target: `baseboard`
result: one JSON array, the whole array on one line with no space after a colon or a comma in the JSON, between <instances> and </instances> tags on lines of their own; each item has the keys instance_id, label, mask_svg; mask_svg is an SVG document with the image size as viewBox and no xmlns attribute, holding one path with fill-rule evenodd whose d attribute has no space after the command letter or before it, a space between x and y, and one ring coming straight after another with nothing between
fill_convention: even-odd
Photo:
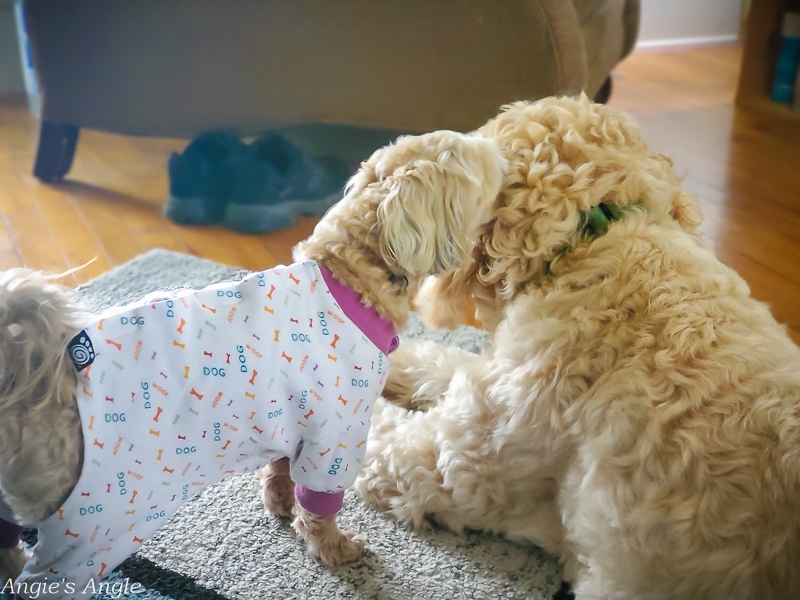
<instances>
[{"instance_id":1,"label":"baseboard","mask_svg":"<svg viewBox=\"0 0 800 600\"><path fill-rule=\"evenodd\" d=\"M651 50L666 49L682 47L693 47L711 45L722 45L736 43L741 40L737 34L727 35L692 37L650 40L637 42L634 48L636 50Z\"/></svg>"}]
</instances>

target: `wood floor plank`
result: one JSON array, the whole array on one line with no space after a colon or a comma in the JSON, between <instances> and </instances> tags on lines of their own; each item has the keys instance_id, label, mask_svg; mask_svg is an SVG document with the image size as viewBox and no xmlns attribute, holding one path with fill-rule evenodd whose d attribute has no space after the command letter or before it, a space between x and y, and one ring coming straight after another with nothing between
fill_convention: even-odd
<instances>
[{"instance_id":1,"label":"wood floor plank","mask_svg":"<svg viewBox=\"0 0 800 600\"><path fill-rule=\"evenodd\" d=\"M220 238L220 230L215 227L183 226L171 226L179 240L186 245L186 253L231 266L242 267L234 252L229 249Z\"/></svg>"},{"instance_id":2,"label":"wood floor plank","mask_svg":"<svg viewBox=\"0 0 800 600\"><path fill-rule=\"evenodd\" d=\"M9 226L13 230L18 252L22 260L24 266L43 270L53 273L62 273L70 268L65 258L61 253L52 231L47 225L42 223L42 217L36 210L18 211L7 215Z\"/></svg>"},{"instance_id":3,"label":"wood floor plank","mask_svg":"<svg viewBox=\"0 0 800 600\"><path fill-rule=\"evenodd\" d=\"M286 264L292 262L292 250L295 245L302 240L308 237L312 232L317 220L306 217L304 218L299 218L295 226L290 229L275 232L262 238L263 246L276 258L279 263Z\"/></svg>"},{"instance_id":4,"label":"wood floor plank","mask_svg":"<svg viewBox=\"0 0 800 600\"><path fill-rule=\"evenodd\" d=\"M100 261L92 271L97 272L97 268L102 265L108 268L109 263L98 251L95 234L78 209L72 197L56 187L41 184L29 175L21 175L29 194L36 203L43 218L53 233L54 240L70 268L75 268L92 261Z\"/></svg>"},{"instance_id":5,"label":"wood floor plank","mask_svg":"<svg viewBox=\"0 0 800 600\"><path fill-rule=\"evenodd\" d=\"M2 220L0 220L0 271L23 266L22 260L17 250L16 242L14 238L12 229L5 216L6 215L2 215Z\"/></svg>"},{"instance_id":6,"label":"wood floor plank","mask_svg":"<svg viewBox=\"0 0 800 600\"><path fill-rule=\"evenodd\" d=\"M2 205L2 211L9 238L15 246L16 254L23 266L59 273L69 270L70 266L59 245L52 229L35 196L30 193L17 162L17 153L9 150L9 144L0 149L0 156L4 201Z\"/></svg>"},{"instance_id":7,"label":"wood floor plank","mask_svg":"<svg viewBox=\"0 0 800 600\"><path fill-rule=\"evenodd\" d=\"M92 243L95 255L107 261L109 265L114 266L124 263L143 251L143 247L127 228L124 217L125 211L125 199L116 194L108 193L104 196L93 193L87 193L82 189L74 189L73 196L77 209L85 221L94 233L95 238Z\"/></svg>"},{"instance_id":8,"label":"wood floor plank","mask_svg":"<svg viewBox=\"0 0 800 600\"><path fill-rule=\"evenodd\" d=\"M152 177L138 179L130 170L143 170L134 166L141 162L141 155L135 151L126 137L87 131L81 140L81 147L68 181L63 186L70 194L84 217L98 233L99 248L112 266L121 264L141 253L157 246L176 251L185 251L186 247L175 236L158 210L158 202L154 199ZM155 173L155 167L148 167L151 173Z\"/></svg>"},{"instance_id":9,"label":"wood floor plank","mask_svg":"<svg viewBox=\"0 0 800 600\"><path fill-rule=\"evenodd\" d=\"M24 100L16 98L3 98L0 102L0 140L10 151L24 151L34 153L38 139L38 122L29 111Z\"/></svg>"},{"instance_id":10,"label":"wood floor plank","mask_svg":"<svg viewBox=\"0 0 800 600\"><path fill-rule=\"evenodd\" d=\"M218 232L215 237L231 256L231 263L226 263L249 270L262 270L278 264L281 260L264 247L263 240L271 234L253 235L245 235L234 232L222 227L218 227Z\"/></svg>"},{"instance_id":11,"label":"wood floor plank","mask_svg":"<svg viewBox=\"0 0 800 600\"><path fill-rule=\"evenodd\" d=\"M13 268L21 267L23 265L16 250L0 250L0 270L4 271Z\"/></svg>"},{"instance_id":12,"label":"wood floor plank","mask_svg":"<svg viewBox=\"0 0 800 600\"><path fill-rule=\"evenodd\" d=\"M24 187L13 162L7 144L0 142L0 211L4 214L10 213L25 207L27 200L27 191Z\"/></svg>"}]
</instances>

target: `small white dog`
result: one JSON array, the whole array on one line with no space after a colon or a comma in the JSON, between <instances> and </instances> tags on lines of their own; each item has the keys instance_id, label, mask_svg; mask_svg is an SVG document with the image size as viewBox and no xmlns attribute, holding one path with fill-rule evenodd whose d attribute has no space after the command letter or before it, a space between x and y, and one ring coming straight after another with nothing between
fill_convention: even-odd
<instances>
[{"instance_id":1,"label":"small white dog","mask_svg":"<svg viewBox=\"0 0 800 600\"><path fill-rule=\"evenodd\" d=\"M479 356L429 342L405 343L396 353L384 393L390 403L377 402L364 467L355 484L361 495L417 526L429 518L456 531L472 527L535 543L560 557L578 600L640 599L789 600L800 598L800 351L762 303L753 300L745 282L699 243L695 230L701 219L695 199L682 189L668 158L650 153L637 128L625 115L582 98L552 98L510 106L477 133L496 142L511 164L492 219L481 232L472 264L452 275L426 281L416 302L432 325L453 325L471 304L492 337L492 346Z\"/></svg>"},{"instance_id":2,"label":"small white dog","mask_svg":"<svg viewBox=\"0 0 800 600\"><path fill-rule=\"evenodd\" d=\"M364 538L338 529L334 518L363 458L371 408L385 381L396 330L405 325L410 298L422 276L453 271L467 262L477 230L489 218L507 166L493 141L447 131L402 138L373 154L349 183L345 196L319 223L311 236L294 250L295 264L249 275L246 279L170 296L161 295L97 317L86 316L51 279L27 269L15 269L0 275L0 488L8 519L0 522L0 581L16 578L15 591L22 596L69 597L109 573L193 495L228 474L261 468L262 497L268 509L284 516L296 512L294 525L312 553L330 566L358 558ZM39 541L31 554L19 540L20 524L37 525Z\"/></svg>"}]
</instances>

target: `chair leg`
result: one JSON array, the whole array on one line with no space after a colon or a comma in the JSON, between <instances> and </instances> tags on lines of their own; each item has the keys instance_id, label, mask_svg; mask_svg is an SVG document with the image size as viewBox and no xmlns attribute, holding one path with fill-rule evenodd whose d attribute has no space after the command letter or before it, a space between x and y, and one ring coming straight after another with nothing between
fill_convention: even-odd
<instances>
[{"instance_id":1,"label":"chair leg","mask_svg":"<svg viewBox=\"0 0 800 600\"><path fill-rule=\"evenodd\" d=\"M49 121L42 121L33 175L44 183L56 183L62 181L71 166L78 138L79 128L75 126L56 123Z\"/></svg>"},{"instance_id":2,"label":"chair leg","mask_svg":"<svg viewBox=\"0 0 800 600\"><path fill-rule=\"evenodd\" d=\"M604 82L600 89L597 93L594 98L594 102L601 104L606 104L610 98L613 86L613 82L610 74L609 76Z\"/></svg>"}]
</instances>

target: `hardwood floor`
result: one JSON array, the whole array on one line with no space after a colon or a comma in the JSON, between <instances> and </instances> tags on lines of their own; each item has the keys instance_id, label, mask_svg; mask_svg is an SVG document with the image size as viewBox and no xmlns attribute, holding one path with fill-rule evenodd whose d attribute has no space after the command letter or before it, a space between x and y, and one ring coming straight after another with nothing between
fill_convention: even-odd
<instances>
[{"instance_id":1,"label":"hardwood floor","mask_svg":"<svg viewBox=\"0 0 800 600\"><path fill-rule=\"evenodd\" d=\"M699 196L706 216L704 231L720 258L743 275L758 298L769 303L778 319L789 326L794 340L800 344L800 141L771 133L758 119L732 107L741 52L738 46L633 53L616 70L611 105L631 112L641 125L652 150L670 154L688 189ZM171 151L181 151L187 140L127 137L82 130L73 168L66 183L56 186L40 184L31 174L39 126L21 103L0 102L0 269L24 265L58 272L96 260L73 275L72 284L79 284L154 247L165 248L248 269L264 268L290 260L291 247L310 232L315 221L305 218L290 230L259 236L240 235L223 229L176 226L160 214L167 191L166 165Z\"/></svg>"}]
</instances>

